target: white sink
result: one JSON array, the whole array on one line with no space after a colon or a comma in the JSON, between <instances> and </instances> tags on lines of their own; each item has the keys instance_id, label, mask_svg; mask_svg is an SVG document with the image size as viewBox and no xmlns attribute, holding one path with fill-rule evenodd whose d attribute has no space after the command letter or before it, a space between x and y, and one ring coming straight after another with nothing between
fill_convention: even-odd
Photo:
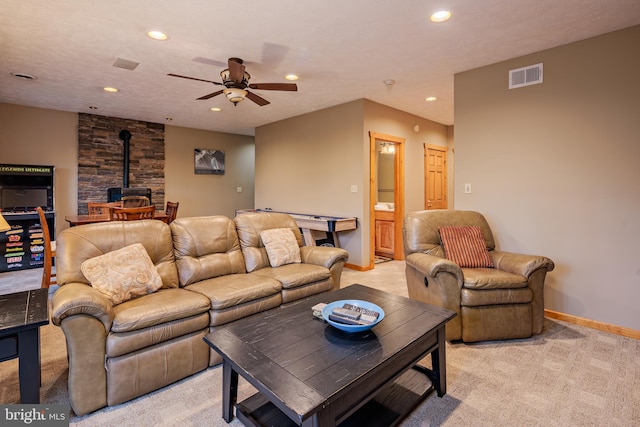
<instances>
[{"instance_id":1,"label":"white sink","mask_svg":"<svg viewBox=\"0 0 640 427\"><path fill-rule=\"evenodd\" d=\"M394 203L384 203L378 202L380 203L375 204L374 207L375 210L394 211L395 208Z\"/></svg>"}]
</instances>

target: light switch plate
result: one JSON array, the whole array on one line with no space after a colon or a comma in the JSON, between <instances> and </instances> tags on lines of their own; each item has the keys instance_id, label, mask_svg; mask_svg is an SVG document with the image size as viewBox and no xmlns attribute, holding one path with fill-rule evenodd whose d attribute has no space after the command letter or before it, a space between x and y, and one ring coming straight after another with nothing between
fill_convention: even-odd
<instances>
[{"instance_id":1,"label":"light switch plate","mask_svg":"<svg viewBox=\"0 0 640 427\"><path fill-rule=\"evenodd\" d=\"M471 189L471 184L469 183L465 183L464 187L464 191L466 194L470 194L472 192Z\"/></svg>"},{"instance_id":2,"label":"light switch plate","mask_svg":"<svg viewBox=\"0 0 640 427\"><path fill-rule=\"evenodd\" d=\"M351 192L353 193L357 193L358 191L358 186L356 185L351 185Z\"/></svg>"}]
</instances>

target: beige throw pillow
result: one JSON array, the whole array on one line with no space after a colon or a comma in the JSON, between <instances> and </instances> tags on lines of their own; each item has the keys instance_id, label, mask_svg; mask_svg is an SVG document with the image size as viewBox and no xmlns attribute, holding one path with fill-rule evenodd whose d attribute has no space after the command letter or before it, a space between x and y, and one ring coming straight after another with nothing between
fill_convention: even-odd
<instances>
[{"instance_id":1,"label":"beige throw pillow","mask_svg":"<svg viewBox=\"0 0 640 427\"><path fill-rule=\"evenodd\" d=\"M261 231L260 236L266 249L271 267L277 267L282 265L301 262L300 251L298 243L292 230L288 228L278 228Z\"/></svg>"},{"instance_id":2,"label":"beige throw pillow","mask_svg":"<svg viewBox=\"0 0 640 427\"><path fill-rule=\"evenodd\" d=\"M159 289L162 285L162 280L148 254L142 244L138 243L84 261L81 265L81 270L92 286L104 294L116 305L139 296L152 293Z\"/></svg>"}]
</instances>

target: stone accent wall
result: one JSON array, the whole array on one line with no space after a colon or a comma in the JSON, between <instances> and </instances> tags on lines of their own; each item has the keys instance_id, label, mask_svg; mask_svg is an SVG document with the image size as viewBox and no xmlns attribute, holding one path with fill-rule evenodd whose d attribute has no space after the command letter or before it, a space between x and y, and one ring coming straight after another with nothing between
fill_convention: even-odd
<instances>
[{"instance_id":1,"label":"stone accent wall","mask_svg":"<svg viewBox=\"0 0 640 427\"><path fill-rule=\"evenodd\" d=\"M149 187L152 191L152 202L158 210L164 210L165 188L164 166L165 162L164 133L164 125L133 120L79 113L78 128L78 214L87 214L87 202L107 202L107 189L114 187L123 187L124 141L118 137L121 130L128 130L131 134L129 154L129 187Z\"/></svg>"}]
</instances>

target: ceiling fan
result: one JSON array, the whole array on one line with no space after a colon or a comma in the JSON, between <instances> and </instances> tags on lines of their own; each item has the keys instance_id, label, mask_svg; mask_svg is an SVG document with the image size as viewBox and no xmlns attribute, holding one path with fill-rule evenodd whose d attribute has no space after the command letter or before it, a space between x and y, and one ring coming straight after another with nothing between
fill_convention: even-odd
<instances>
[{"instance_id":1,"label":"ceiling fan","mask_svg":"<svg viewBox=\"0 0 640 427\"><path fill-rule=\"evenodd\" d=\"M197 98L197 100L204 100L212 98L223 93L235 106L246 97L260 106L269 105L269 101L252 92L248 91L247 88L261 90L297 91L297 85L293 83L249 83L251 76L245 70L245 66L242 59L238 58L229 58L228 63L228 68L220 72L223 83L214 81L191 77L174 74L167 74L170 76L211 83L215 85L220 85L226 88Z\"/></svg>"}]
</instances>

